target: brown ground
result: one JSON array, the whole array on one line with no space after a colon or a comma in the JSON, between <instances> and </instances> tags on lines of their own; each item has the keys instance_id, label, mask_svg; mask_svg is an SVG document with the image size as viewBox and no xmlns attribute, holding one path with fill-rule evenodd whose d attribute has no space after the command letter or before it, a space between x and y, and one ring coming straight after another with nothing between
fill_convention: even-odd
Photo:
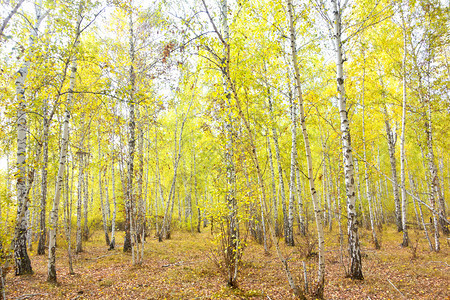
<instances>
[{"instance_id":1,"label":"brown ground","mask_svg":"<svg viewBox=\"0 0 450 300\"><path fill-rule=\"evenodd\" d=\"M68 275L67 253L65 249L58 249L57 269L59 285L46 283L46 257L31 254L35 275L16 277L9 273L7 279L7 299L248 299L293 299L292 295L273 247L266 256L262 246L250 240L244 251L243 261L239 276L239 289L230 289L224 285L224 280L215 263L214 252L215 246L208 231L201 234L194 234L183 232L176 232L172 239L160 243L154 239L147 239L144 264L137 266L131 266L131 254L124 254L120 250L106 251L100 232L96 233L84 247L86 251L75 257L74 264L76 275ZM430 252L421 232L411 232L412 245L417 245L416 253L410 248L404 249L399 246L401 234L388 230L383 233L381 250L375 250L371 244L369 232L363 231L361 236L362 244L364 281L353 281L344 277L343 266L340 262L340 253L336 234L327 233L326 274L325 299L450 299L449 280L450 274L449 247L446 238L441 238L441 253ZM284 249L285 253L289 254L291 270L304 287L302 261L306 251L306 241L297 237L297 247ZM308 278L314 280L316 273L315 265L316 255L307 260Z\"/></svg>"}]
</instances>

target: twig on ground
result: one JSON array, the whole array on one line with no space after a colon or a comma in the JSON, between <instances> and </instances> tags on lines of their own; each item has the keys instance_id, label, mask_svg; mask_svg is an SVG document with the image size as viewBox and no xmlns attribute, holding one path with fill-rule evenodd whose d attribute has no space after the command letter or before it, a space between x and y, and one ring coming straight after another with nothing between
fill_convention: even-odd
<instances>
[{"instance_id":1,"label":"twig on ground","mask_svg":"<svg viewBox=\"0 0 450 300\"><path fill-rule=\"evenodd\" d=\"M36 293L38 294L26 294L19 297L15 298L17 300L21 300L31 298L37 296L48 296L48 294L40 294Z\"/></svg>"},{"instance_id":2,"label":"twig on ground","mask_svg":"<svg viewBox=\"0 0 450 300\"><path fill-rule=\"evenodd\" d=\"M402 296L403 298L407 299L401 291L396 288L398 287L394 287L396 286L388 279L386 280L393 286L395 290L399 292Z\"/></svg>"},{"instance_id":3,"label":"twig on ground","mask_svg":"<svg viewBox=\"0 0 450 300\"><path fill-rule=\"evenodd\" d=\"M179 262L168 264L161 266L164 267L177 266L183 264L183 261L179 261Z\"/></svg>"},{"instance_id":4,"label":"twig on ground","mask_svg":"<svg viewBox=\"0 0 450 300\"><path fill-rule=\"evenodd\" d=\"M448 268L450 266L447 262L439 261L430 261L427 263L437 263L446 265Z\"/></svg>"},{"instance_id":5,"label":"twig on ground","mask_svg":"<svg viewBox=\"0 0 450 300\"><path fill-rule=\"evenodd\" d=\"M94 258L85 258L85 260L97 260L104 257L115 255L116 255L120 252L117 252L113 253L107 254Z\"/></svg>"}]
</instances>

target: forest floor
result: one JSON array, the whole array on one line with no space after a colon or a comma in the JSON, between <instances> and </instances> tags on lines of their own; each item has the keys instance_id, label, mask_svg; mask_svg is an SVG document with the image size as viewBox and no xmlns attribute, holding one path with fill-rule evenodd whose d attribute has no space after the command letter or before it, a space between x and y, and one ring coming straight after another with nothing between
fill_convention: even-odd
<instances>
[{"instance_id":1,"label":"forest floor","mask_svg":"<svg viewBox=\"0 0 450 300\"><path fill-rule=\"evenodd\" d=\"M263 246L249 239L243 255L243 259L238 278L239 289L232 289L227 287L217 265L216 247L210 233L206 228L201 234L178 231L173 234L172 239L159 242L154 238L146 238L144 262L138 266L131 266L131 254L122 252L120 243L114 251L107 251L102 233L98 231L83 246L85 251L74 257L75 275L69 275L67 253L63 245L57 251L57 265L58 285L46 283L47 256L36 256L34 250L31 255L34 274L16 277L10 272L6 279L7 299L249 299L293 299L292 293L273 246L269 250L270 254L264 254ZM363 230L361 236L364 281L353 281L344 277L344 266L340 261L340 253L337 233L327 233L325 299L450 299L450 287L449 246L446 238L441 238L441 253L430 252L422 232L410 231L412 248L401 248L400 244L402 235L389 228L380 233L381 249L376 251L370 242L370 232ZM315 280L317 256L313 254L305 260L312 237L308 239L297 237L297 247L283 247L284 253L289 255L290 267L298 283L304 286L302 260L306 261L308 279ZM118 241L123 241L121 234Z\"/></svg>"}]
</instances>

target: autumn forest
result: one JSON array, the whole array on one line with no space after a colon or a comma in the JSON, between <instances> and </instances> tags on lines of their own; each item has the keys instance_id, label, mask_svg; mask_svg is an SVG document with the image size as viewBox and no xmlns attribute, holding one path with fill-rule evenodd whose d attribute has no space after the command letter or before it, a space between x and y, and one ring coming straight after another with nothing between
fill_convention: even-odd
<instances>
[{"instance_id":1,"label":"autumn forest","mask_svg":"<svg viewBox=\"0 0 450 300\"><path fill-rule=\"evenodd\" d=\"M450 222L447 216L450 193L450 3L439 0L73 0L1 0L0 11L0 299L445 299L450 296L449 285Z\"/></svg>"}]
</instances>

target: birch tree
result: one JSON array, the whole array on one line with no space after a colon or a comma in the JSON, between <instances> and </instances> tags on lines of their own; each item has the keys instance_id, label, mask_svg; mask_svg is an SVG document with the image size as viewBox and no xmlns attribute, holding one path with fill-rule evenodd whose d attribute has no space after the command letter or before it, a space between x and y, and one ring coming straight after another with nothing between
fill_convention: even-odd
<instances>
[{"instance_id":1,"label":"birch tree","mask_svg":"<svg viewBox=\"0 0 450 300\"><path fill-rule=\"evenodd\" d=\"M128 24L129 26L129 57L130 61L129 68L129 83L128 108L129 112L128 127L128 140L127 177L127 181L125 205L125 238L123 248L123 252L133 251L132 239L130 233L132 224L131 220L132 216L133 194L134 161L135 147L136 140L135 137L135 105L136 77L134 67L135 61L134 28L133 18L132 1L127 11L129 20Z\"/></svg>"},{"instance_id":2,"label":"birch tree","mask_svg":"<svg viewBox=\"0 0 450 300\"><path fill-rule=\"evenodd\" d=\"M25 86L26 80L31 63L30 58L26 58L19 70L15 81L16 93L16 100L18 104L17 117L17 201L18 205L16 223L16 235L14 241L14 256L16 268L15 273L17 275L29 274L33 272L30 260L27 251L26 243L27 231L27 224L26 213L28 209L28 192L26 179L27 141L27 104L25 92ZM40 25L46 15L42 11L42 1L35 2L35 22L32 26L28 41L28 47L32 48L37 39Z\"/></svg>"},{"instance_id":3,"label":"birch tree","mask_svg":"<svg viewBox=\"0 0 450 300\"><path fill-rule=\"evenodd\" d=\"M67 99L66 107L64 115L64 120L60 154L58 172L56 180L55 193L52 210L50 214L49 246L47 281L55 283L57 282L56 266L56 234L58 219L58 211L64 180L65 171L66 167L65 166L68 152L69 136L70 109L73 101L73 92L75 88L76 81L77 65L76 51L79 44L79 37L81 33L81 28L80 28L82 19L83 3L79 3L77 18L75 28L75 34L73 46L72 62Z\"/></svg>"},{"instance_id":4,"label":"birch tree","mask_svg":"<svg viewBox=\"0 0 450 300\"><path fill-rule=\"evenodd\" d=\"M303 135L308 172L308 177L311 197L313 204L317 230L318 240L318 247L319 259L317 287L314 293L317 297L321 299L323 298L325 279L325 246L323 228L323 221L322 219L323 215L320 206L319 200L315 186L312 156L310 145L309 137L306 125L306 118L304 110L304 104L301 85L300 73L297 54L296 37L295 33L293 4L291 0L287 0L287 6L290 46L292 63L294 70L295 87L299 107L301 131Z\"/></svg>"},{"instance_id":5,"label":"birch tree","mask_svg":"<svg viewBox=\"0 0 450 300\"><path fill-rule=\"evenodd\" d=\"M341 18L342 7L339 6L337 0L331 0L332 4L334 28L334 39L336 55L336 66L338 98L338 103L340 119L343 156L344 174L346 190L347 204L347 213L348 221L347 226L348 236L349 252L351 261L350 265L349 276L353 279L363 279L361 258L356 207L356 199L352 147L351 142L350 125L348 117L347 104L344 82L344 71L343 66L344 62L343 53Z\"/></svg>"}]
</instances>

